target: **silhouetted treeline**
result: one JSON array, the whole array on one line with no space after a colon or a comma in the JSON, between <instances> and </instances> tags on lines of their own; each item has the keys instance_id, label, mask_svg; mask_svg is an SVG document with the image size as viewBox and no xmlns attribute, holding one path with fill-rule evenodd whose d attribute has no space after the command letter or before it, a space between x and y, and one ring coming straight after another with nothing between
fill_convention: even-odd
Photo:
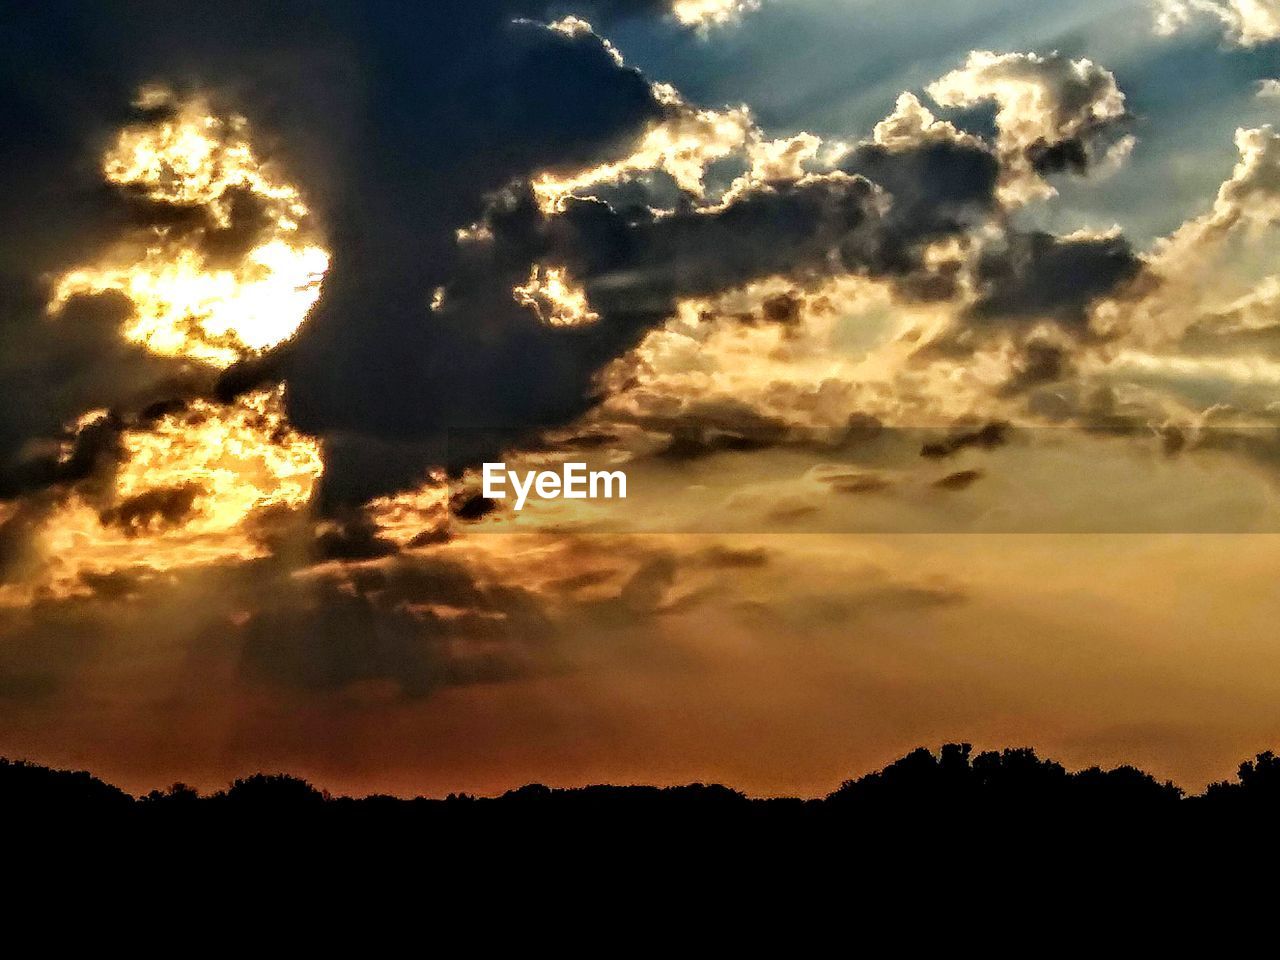
<instances>
[{"instance_id":1,"label":"silhouetted treeline","mask_svg":"<svg viewBox=\"0 0 1280 960\"><path fill-rule=\"evenodd\" d=\"M806 800L791 798L753 799L726 786L697 784L679 787L609 786L557 789L532 784L490 799L455 794L443 799L402 799L388 796L332 797L301 779L283 774L258 774L236 780L228 788L206 796L180 783L137 798L84 772L61 771L26 762L0 759L0 814L26 819L53 816L178 824L185 820L208 822L351 820L405 824L417 821L486 824L566 823L575 825L642 826L648 824L757 823L761 824L816 823L870 824L901 816L917 820L1058 818L1061 823L1168 821L1189 817L1223 819L1251 811L1280 812L1280 760L1269 751L1241 764L1236 781L1215 783L1200 796L1186 796L1180 788L1128 765L1105 771L1096 767L1074 772L1025 748L974 754L969 744L946 744L937 755L921 747L880 771L846 782L825 798Z\"/></svg>"}]
</instances>

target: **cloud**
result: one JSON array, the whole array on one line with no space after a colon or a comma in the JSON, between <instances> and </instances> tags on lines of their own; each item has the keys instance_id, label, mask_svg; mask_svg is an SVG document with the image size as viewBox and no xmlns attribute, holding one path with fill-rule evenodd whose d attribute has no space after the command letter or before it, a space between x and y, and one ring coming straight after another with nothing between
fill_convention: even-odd
<instances>
[{"instance_id":1,"label":"cloud","mask_svg":"<svg viewBox=\"0 0 1280 960\"><path fill-rule=\"evenodd\" d=\"M7 295L8 336L31 329L20 348L5 351L15 365L6 394L31 395L13 380L26 375L37 386L28 411L14 410L0 427L4 451L15 451L32 437L53 436L88 407L113 407L147 388L147 374L174 379L184 370L118 344L121 317L67 329L104 329L104 335L55 371L44 370L23 351L50 351L42 279L96 257L128 229L141 200L149 204L148 223L163 215L170 240L192 235L211 257L226 259L258 237L263 214L236 184L221 184L227 225L210 228L204 211L188 210L213 196L185 194L201 182L199 170L107 164L120 189L104 186L92 164L112 143L111 131L141 121L186 122L175 102L136 101L138 91L165 79L208 98L217 117L223 104L247 118L273 164L303 184L344 268L329 276L323 299L301 337L266 370L289 379L293 419L318 435L331 435L358 422L354 437L395 442L412 435L413 382L431 379L430 367L457 345L422 336L421 308L453 256L453 231L476 217L482 195L522 173L595 161L623 148L663 111L647 82L618 63L606 44L590 32L560 32L519 18L542 14L543 3L441 3L390 22L382 8L329 4L240 5L213 19L179 5L141 4L127 27L104 14L84 16L54 4L31 17L22 48L5 41L6 68L22 75L5 84L4 120L35 132L19 153L5 152L4 222L24 225L29 235L0 251ZM388 406L381 406L387 351L426 365L398 371ZM80 53L71 66L48 59L64 42L70 36ZM616 3L617 14L663 12L651 3ZM58 90L92 89L92 97L72 106ZM65 403L49 403L50 386L66 382ZM133 364L139 369L109 370L115 355ZM466 88L466 104L447 91ZM349 395L335 406L333 388Z\"/></svg>"},{"instance_id":2,"label":"cloud","mask_svg":"<svg viewBox=\"0 0 1280 960\"><path fill-rule=\"evenodd\" d=\"M288 39L309 57L265 59L215 28L198 37L163 15L140 36L137 75L160 76L181 49L191 91L147 107L180 124L200 96L224 119L217 128L227 150L246 146L259 161L226 185L199 166L188 185L162 165L116 177L179 240L224 263L258 248L271 219L273 190L306 206L332 260L319 299L296 336L262 356L250 354L220 377L218 399L229 403L248 390L282 383L287 427L316 437L324 468L297 485L298 505L314 490L325 522L308 546L314 559L360 562L447 538L446 525L388 534L354 507L419 486L436 467L459 473L483 457L542 444L549 429L626 450L637 431L670 461L770 447L838 449L853 413L992 419L978 404L1020 404L1026 394L1077 372L1075 345L1045 329L1051 323L1086 342L1098 303L1116 298L1143 270L1143 262L1120 234L1054 234L1020 229L1006 216L1014 187L1044 193L1043 177L1064 169L1096 169L1123 141L1125 101L1112 73L1089 61L1050 55L977 53L927 89L945 107L996 106L994 145L904 93L866 140L845 146L799 131L774 140L742 105L704 107L636 72L583 20L535 21L546 12L531 3L449 5L453 17L414 19L390 31L376 13L324 8ZM769 292L725 321L760 330L772 363L812 362L805 326L824 310L832 326L841 311L817 306L830 282L852 279L883 289L884 308L899 315L927 304L937 309L862 370L843 362L806 391L780 378L741 398L690 378L672 395L582 424L601 400L631 389L612 376L638 358L635 351L690 303L756 287ZM184 512L151 508L174 483L127 491L96 514L143 539ZM955 352L935 369L895 367L915 344L938 344L945 329ZM602 19L662 13L654 3L596 5ZM119 403L131 410L169 403L175 394L141 388ZM960 368L966 353L988 365L972 375ZM194 190L202 202L187 210L174 196ZM418 92L466 88L467 100ZM201 494L186 513L202 516L211 498ZM813 406L786 414L786 396ZM157 136L135 121L127 137ZM64 442L65 420L47 429Z\"/></svg>"},{"instance_id":3,"label":"cloud","mask_svg":"<svg viewBox=\"0 0 1280 960\"><path fill-rule=\"evenodd\" d=\"M976 137L961 131L949 121L939 120L912 92L902 92L896 101L893 112L877 123L873 130L873 143L891 149L908 149L932 142L966 143L981 147L981 141Z\"/></svg>"},{"instance_id":4,"label":"cloud","mask_svg":"<svg viewBox=\"0 0 1280 960\"><path fill-rule=\"evenodd\" d=\"M997 421L988 423L977 429L954 432L944 440L927 443L921 448L921 456L931 459L941 459L949 457L967 448L990 449L1002 446L1006 443L1009 424Z\"/></svg>"},{"instance_id":5,"label":"cloud","mask_svg":"<svg viewBox=\"0 0 1280 960\"><path fill-rule=\"evenodd\" d=\"M79 417L94 409L124 409L145 405L159 398L198 389L202 376L179 363L169 362L119 338L119 326L129 313L129 303L114 293L70 299L56 318L48 316L36 297L25 297L24 285L16 285L0 295L0 307L8 321L0 332L0 386L8 399L0 410L0 499L44 486L81 480L89 474L86 443L102 429L80 437ZM82 452L68 460L59 458L58 446L67 441Z\"/></svg>"},{"instance_id":6,"label":"cloud","mask_svg":"<svg viewBox=\"0 0 1280 960\"><path fill-rule=\"evenodd\" d=\"M381 536L378 527L364 511L356 511L341 520L329 520L322 524L316 536L313 548L318 560L358 561L375 559L396 553L398 548L395 543Z\"/></svg>"},{"instance_id":7,"label":"cloud","mask_svg":"<svg viewBox=\"0 0 1280 960\"><path fill-rule=\"evenodd\" d=\"M1280 221L1280 136L1270 124L1255 128L1237 128L1234 138L1240 157L1229 178L1221 184L1210 211L1185 223L1162 246L1161 256L1175 259L1181 251L1221 238L1238 228L1270 225Z\"/></svg>"},{"instance_id":8,"label":"cloud","mask_svg":"<svg viewBox=\"0 0 1280 960\"><path fill-rule=\"evenodd\" d=\"M362 684L386 682L402 697L421 698L443 687L508 680L553 667L552 625L534 597L517 587L481 586L463 566L440 559L403 557L378 566L352 568L344 574L320 574L302 591L289 591L252 614L242 628L241 670L248 679L310 691L336 691Z\"/></svg>"},{"instance_id":9,"label":"cloud","mask_svg":"<svg viewBox=\"0 0 1280 960\"><path fill-rule=\"evenodd\" d=\"M179 525L193 514L195 499L203 492L199 484L182 484L175 486L154 488L123 500L100 515L101 524L118 526L129 536Z\"/></svg>"},{"instance_id":10,"label":"cloud","mask_svg":"<svg viewBox=\"0 0 1280 960\"><path fill-rule=\"evenodd\" d=\"M559 2L548 4L554 12L562 8L569 12L587 16L594 22L605 24L634 17L664 15L678 26L703 30L736 22L743 16L760 8L763 0L575 0L575 2Z\"/></svg>"},{"instance_id":11,"label":"cloud","mask_svg":"<svg viewBox=\"0 0 1280 960\"><path fill-rule=\"evenodd\" d=\"M797 147L789 142L780 146L762 141L748 108L741 106L719 110L702 108L689 104L673 86L659 83L652 86L653 99L660 105L660 114L651 119L630 153L596 165L574 170L551 169L542 172L533 180L533 188L544 210L555 210L566 197L656 171L664 173L680 191L700 200L706 197L705 180L709 166L743 149L753 150L759 178L774 170L795 168Z\"/></svg>"},{"instance_id":12,"label":"cloud","mask_svg":"<svg viewBox=\"0 0 1280 960\"><path fill-rule=\"evenodd\" d=\"M673 0L672 11L678 21L684 25L704 27L729 23L747 13L759 9L762 0Z\"/></svg>"},{"instance_id":13,"label":"cloud","mask_svg":"<svg viewBox=\"0 0 1280 960\"><path fill-rule=\"evenodd\" d=\"M1061 380L1072 373L1072 358L1069 346L1038 336L1030 339L1022 346L1021 354L1011 365L1008 376L999 388L999 393L1005 396L1015 396L1026 391Z\"/></svg>"},{"instance_id":14,"label":"cloud","mask_svg":"<svg viewBox=\"0 0 1280 960\"><path fill-rule=\"evenodd\" d=\"M1216 19L1221 25L1228 40L1238 46L1251 47L1280 39L1280 0L1154 0L1156 9L1156 26L1159 33L1167 35L1179 31L1197 19Z\"/></svg>"},{"instance_id":15,"label":"cloud","mask_svg":"<svg viewBox=\"0 0 1280 960\"><path fill-rule=\"evenodd\" d=\"M1170 344L1193 326L1200 326L1231 307L1230 300L1240 301L1239 295L1225 299L1222 292L1230 287L1235 265L1280 222L1280 137L1269 124L1255 128L1237 128L1234 139L1240 156L1229 177L1221 183L1209 210L1184 222L1167 237L1158 241L1149 257L1151 275L1160 281L1132 310L1129 325L1141 333L1147 344Z\"/></svg>"},{"instance_id":16,"label":"cloud","mask_svg":"<svg viewBox=\"0 0 1280 960\"><path fill-rule=\"evenodd\" d=\"M984 473L980 470L964 470L949 474L934 482L933 487L948 491L959 491L967 489L983 477Z\"/></svg>"},{"instance_id":17,"label":"cloud","mask_svg":"<svg viewBox=\"0 0 1280 960\"><path fill-rule=\"evenodd\" d=\"M903 133L882 142L868 141L847 151L835 169L811 173L796 165L777 171L778 180L739 183L719 201L660 210L618 207L594 197L565 195L550 209L520 180L494 194L487 212L461 244L460 273L447 285L434 325L447 325L483 313L492 329L500 315L512 315L511 301L527 299L529 262L574 279L599 322L565 331L512 318L510 349L520 357L521 409L511 409L507 422L514 437L523 428L554 425L558 419L586 412L598 371L692 298L712 296L769 278L790 280L797 287L765 299L759 316L793 328L797 322L798 292L837 276L858 275L883 279L897 286L905 297L936 299L954 294L955 271L929 256L931 244L963 237L994 213L997 161L986 146L965 135L910 137ZM461 401L497 414L498 406L482 394L491 388L509 396L511 380L479 375L461 363L442 371L438 399L428 407L446 417ZM492 342L483 362L502 363L508 344ZM556 370L560 376L529 382L529 370Z\"/></svg>"},{"instance_id":18,"label":"cloud","mask_svg":"<svg viewBox=\"0 0 1280 960\"><path fill-rule=\"evenodd\" d=\"M969 309L969 316L981 321L995 318L1028 321L1054 319L1069 329L1082 329L1089 319L1089 308L1098 298L1115 293L1119 287L1138 276L1144 264L1125 238L1118 235L1084 235L1060 237L1041 232L1008 235L1003 243L988 245L979 254L975 276L978 297Z\"/></svg>"},{"instance_id":19,"label":"cloud","mask_svg":"<svg viewBox=\"0 0 1280 960\"><path fill-rule=\"evenodd\" d=\"M991 100L996 104L997 145L1004 169L1001 193L1008 203L1053 195L1055 190L1042 179L1045 175L1065 171L1084 173L1110 149L1117 147L1127 115L1124 96L1111 72L1087 59L1072 60L1056 53L1045 56L1032 53L997 54L987 51L971 52L964 66L947 74L927 87L928 94L942 106L969 108Z\"/></svg>"},{"instance_id":20,"label":"cloud","mask_svg":"<svg viewBox=\"0 0 1280 960\"><path fill-rule=\"evenodd\" d=\"M602 396L601 372L679 310L680 303L776 278L791 289L761 305L763 322L798 327L798 296L834 277L854 275L888 283L904 301L945 302L968 296L967 258L979 235L1004 235L975 261L978 298L967 319L1031 324L1044 318L1080 328L1093 300L1111 291L1132 265L1124 242L1022 235L1000 226L999 198L1013 167L1043 173L1075 141L1090 163L1123 115L1123 98L1107 70L1056 56L976 54L929 90L945 104L997 100L1001 130L995 149L904 95L867 140L839 151L808 132L772 140L743 106L704 108L633 70L583 19L536 22L548 12L534 2L492 1L419 12L390 28L377 9L279 7L247 17L249 36L157 6L129 41L110 95L139 104L115 111L134 120L121 135L93 126L96 143L116 146L108 167L121 193L169 220L166 237L220 263L263 249L264 229L298 206L327 251L323 288L298 333L261 356L249 351L217 380L219 400L281 383L289 425L318 439L324 462L317 503L340 524L325 541L342 554L342 516L355 504L420 485L431 468L460 469L582 417ZM191 160L137 163L207 112L217 141ZM674 430L671 451L771 442L754 425L750 431ZM581 14L610 20L671 12L665 3L586 3ZM105 395L101 407L171 400L142 382L123 399ZM742 4L704 5L697 22L716 20ZM1069 267L1073 277L1048 290L1045 277ZM180 91L146 95L168 76ZM91 264L98 246L70 243ZM202 313L179 303L157 316ZM52 169L84 157L67 148ZM41 427L58 437L67 417Z\"/></svg>"}]
</instances>

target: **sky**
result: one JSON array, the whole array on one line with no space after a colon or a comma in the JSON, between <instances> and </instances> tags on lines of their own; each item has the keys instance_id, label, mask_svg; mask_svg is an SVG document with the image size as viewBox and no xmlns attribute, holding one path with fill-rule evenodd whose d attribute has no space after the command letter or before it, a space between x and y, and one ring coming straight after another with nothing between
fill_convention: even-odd
<instances>
[{"instance_id":1,"label":"sky","mask_svg":"<svg viewBox=\"0 0 1280 960\"><path fill-rule=\"evenodd\" d=\"M523 784L723 782L757 795L819 795L920 745L1030 746L1071 766L1134 764L1195 791L1280 740L1280 594L1280 276L1273 262L1280 203L1280 7L1276 0L825 0L480 0L87 5L53 1L0 22L0 505L0 755L89 770L136 793L179 781L210 791L253 771L292 772L338 793L493 794ZM581 462L628 475L626 500L534 500L523 510L481 495L481 464L501 460L520 472Z\"/></svg>"}]
</instances>

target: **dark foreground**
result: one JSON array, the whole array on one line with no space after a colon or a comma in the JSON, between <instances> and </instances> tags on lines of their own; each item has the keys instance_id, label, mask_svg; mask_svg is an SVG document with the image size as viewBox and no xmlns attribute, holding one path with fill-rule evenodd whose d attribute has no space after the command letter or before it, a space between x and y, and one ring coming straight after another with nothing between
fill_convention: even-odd
<instances>
[{"instance_id":1,"label":"dark foreground","mask_svg":"<svg viewBox=\"0 0 1280 960\"><path fill-rule=\"evenodd\" d=\"M609 825L610 829L745 824L768 827L808 824L835 824L857 829L904 818L991 820L1057 819L1061 826L1128 822L1201 823L1280 813L1280 760L1269 751L1241 764L1236 780L1212 784L1203 795L1189 796L1171 782L1162 782L1132 766L1071 772L1025 748L974 754L968 744L946 744L936 755L921 747L880 771L846 782L827 797L754 799L726 786L695 784L681 787L609 786L557 789L532 784L490 799L454 794L444 799L330 796L301 779L284 774L257 774L234 781L228 788L206 796L180 783L136 798L86 772L56 770L28 762L0 759L0 814L30 822L53 817L178 828L222 823L273 824L312 822L467 827L537 822Z\"/></svg>"},{"instance_id":2,"label":"dark foreground","mask_svg":"<svg viewBox=\"0 0 1280 960\"><path fill-rule=\"evenodd\" d=\"M9 903L10 916L21 919L28 904L80 904L116 897L173 913L177 931L216 930L246 907L270 912L283 904L310 903L307 925L367 921L371 915L462 927L478 942L500 933L523 942L537 930L554 942L572 929L628 941L652 926L699 924L753 939L758 927L802 934L811 923L872 929L892 926L904 943L942 936L957 922L991 942L1014 942L1050 908L1064 931L1089 929L1082 922L1157 923L1170 932L1214 898L1240 909L1275 902L1280 760L1268 752L1240 765L1238 777L1193 797L1132 767L1070 771L1025 749L977 754L952 743L935 755L923 748L820 799L753 799L724 786L547 788L533 784L495 798L330 797L290 775L253 775L207 797L179 784L136 798L84 772L59 771L28 763L0 761L0 853L24 905ZM787 955L817 951L793 942Z\"/></svg>"}]
</instances>

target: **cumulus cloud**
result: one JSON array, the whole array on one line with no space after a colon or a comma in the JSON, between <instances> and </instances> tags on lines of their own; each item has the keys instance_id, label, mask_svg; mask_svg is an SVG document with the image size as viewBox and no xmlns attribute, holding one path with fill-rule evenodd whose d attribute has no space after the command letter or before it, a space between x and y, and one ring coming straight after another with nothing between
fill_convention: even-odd
<instances>
[{"instance_id":1,"label":"cumulus cloud","mask_svg":"<svg viewBox=\"0 0 1280 960\"><path fill-rule=\"evenodd\" d=\"M1043 180L1044 175L1066 171L1083 173L1112 150L1127 150L1131 142L1121 138L1127 114L1124 96L1111 72L1087 59L1072 60L1059 54L973 52L963 66L929 85L928 94L942 106L969 108L988 101L996 103L997 144L1004 167L1002 194L1010 203L1053 195L1054 189Z\"/></svg>"},{"instance_id":2,"label":"cumulus cloud","mask_svg":"<svg viewBox=\"0 0 1280 960\"><path fill-rule=\"evenodd\" d=\"M1222 237L1231 231L1249 226L1267 226L1280 220L1280 136L1269 124L1253 129L1239 128L1235 134L1235 143L1241 155L1230 177L1220 186L1211 209L1208 213L1187 223L1173 235L1169 245L1175 248Z\"/></svg>"},{"instance_id":3,"label":"cumulus cloud","mask_svg":"<svg viewBox=\"0 0 1280 960\"><path fill-rule=\"evenodd\" d=\"M1205 282L1206 277L1219 269L1228 247L1235 240L1257 238L1280 222L1280 137L1269 124L1256 128L1238 128L1234 140L1240 156L1229 177L1222 182L1208 211L1189 219L1167 237L1158 242L1151 258L1153 270L1164 279L1165 291L1157 291L1144 306L1143 326L1154 336L1176 334L1198 319L1194 311L1205 309L1204 299L1216 295L1219 285Z\"/></svg>"},{"instance_id":4,"label":"cumulus cloud","mask_svg":"<svg viewBox=\"0 0 1280 960\"><path fill-rule=\"evenodd\" d=\"M640 75L620 64L613 49L588 29L553 29L528 19L544 14L544 4L495 2L435 5L389 30L379 12L335 5L295 10L287 4L245 20L260 31L272 55L264 59L233 13L203 30L174 9L159 7L125 38L131 54L119 57L118 97L127 105L143 80L171 72L200 89L227 92L264 142L280 147L273 159L305 185L339 267L328 274L320 302L297 340L265 358L239 364L221 379L222 396L287 379L291 420L324 440L331 457L323 491L327 502L348 502L419 481L428 466L448 459L439 453L448 427L519 424L562 412L538 410L526 416L510 393L511 410L466 395L474 384L499 382L508 373L553 386L557 368L575 363L572 342L558 346L534 313L513 302L491 316L487 333L447 309L430 325L424 309L456 258L455 231L478 216L483 195L517 176L540 170L579 168L628 151L668 109ZM28 162L23 172L93 162L92 137L55 163ZM552 362L542 371L523 369L522 346L537 339ZM653 3L609 4L612 15L665 12ZM467 90L466 107L453 95L417 96L417 89L447 90L462 84ZM470 370L467 381L444 382L435 373L447 369ZM532 299L540 306L554 284L546 274ZM86 245L69 242L58 247L89 255ZM385 459L375 452L395 447L404 455ZM56 31L59 13L53 10L45 25ZM102 24L102 41L114 36L110 23ZM109 407L115 397L89 398Z\"/></svg>"},{"instance_id":5,"label":"cumulus cloud","mask_svg":"<svg viewBox=\"0 0 1280 960\"><path fill-rule=\"evenodd\" d=\"M291 341L234 365L217 384L221 400L284 382L289 426L318 438L324 469L317 502L329 516L307 549L315 560L359 561L388 556L420 535L387 537L357 506L420 485L434 467L458 472L499 451L534 445L549 428L610 438L627 429L662 438L654 449L668 461L777 446L845 443L857 392L829 376L800 400L823 407L813 426L777 416L795 384L772 386L776 403L730 403L715 394L670 410L642 406L575 429L575 423L619 386L609 372L689 302L772 284L760 301L730 321L779 329L778 356L803 356L806 324L827 284L850 277L883 286L894 309L938 303L932 330L946 329L956 365L965 355L1000 356L983 382L989 395L1007 403L1077 370L1069 339L1045 337L1046 323L1083 337L1099 301L1113 297L1142 271L1143 262L1119 234L1056 235L1016 228L1005 215L1010 203L1051 192L1043 177L1058 171L1095 169L1124 144L1125 101L1111 72L1091 62L1053 55L977 53L927 89L944 108L996 105L997 134L992 144L905 92L864 140L834 146L807 132L772 138L743 105L704 107L641 75L583 19L553 19L539 4L458 4L453 20L429 17L431 57L404 54L413 31L352 30L354 11L311 16L297 42L317 55L264 63L215 28L195 38L170 17L158 16L121 91L173 63L158 35L179 44L191 83L229 101L263 137L262 154L301 185L333 262L310 318ZM171 231L226 260L253 248L269 228L271 204L234 184L216 198L220 211L182 210ZM161 483L99 510L101 522L141 537L182 523L207 496ZM947 375L915 370L887 380L902 393L874 409L928 410ZM665 4L600 3L582 10L597 20L670 12ZM401 96L422 86L463 84L480 98L462 111L454 98ZM170 396L137 388L125 399L149 406ZM969 413L959 400L933 408L947 419ZM180 112L187 99L130 108ZM43 428L54 438L67 428L65 416ZM173 184L133 177L153 193ZM915 343L942 344L917 330Z\"/></svg>"},{"instance_id":6,"label":"cumulus cloud","mask_svg":"<svg viewBox=\"0 0 1280 960\"><path fill-rule=\"evenodd\" d=\"M661 115L651 121L630 154L597 165L570 171L552 169L542 173L532 182L543 208L555 209L566 197L653 171L660 171L668 176L680 190L697 199L705 198L705 177L709 165L747 147L761 151L761 164L769 164L768 145L759 144L760 136L748 109L743 106L715 110L692 106L669 84L653 84L653 97L661 108ZM785 157L779 157L771 166L787 161Z\"/></svg>"},{"instance_id":7,"label":"cumulus cloud","mask_svg":"<svg viewBox=\"0 0 1280 960\"><path fill-rule=\"evenodd\" d=\"M1118 287L1137 276L1144 264L1125 239L1117 235L1091 235L1060 237L1041 232L1009 235L1003 243L983 248L976 267L977 298L968 311L976 319L998 318L1031 320L1054 319L1069 328L1081 328L1089 321L1088 307L1101 296L1115 293Z\"/></svg>"},{"instance_id":8,"label":"cumulus cloud","mask_svg":"<svg viewBox=\"0 0 1280 960\"><path fill-rule=\"evenodd\" d=\"M875 144L891 149L912 148L931 142L967 143L973 145L980 144L978 138L961 132L954 124L938 119L912 92L903 92L899 96L891 113L875 125L872 139Z\"/></svg>"},{"instance_id":9,"label":"cumulus cloud","mask_svg":"<svg viewBox=\"0 0 1280 960\"><path fill-rule=\"evenodd\" d=\"M233 28L236 16L196 25L160 4L127 39L129 50L107 96L133 103L139 87L173 73L211 99L225 100L260 135L264 159L298 183L332 260L309 319L287 343L233 365L215 385L220 400L284 382L289 425L317 438L325 461L318 502L338 518L349 506L420 484L431 467L462 469L499 449L579 419L602 395L601 371L677 312L680 303L776 277L801 291L849 274L884 281L906 302L974 301L967 319L985 324L1053 321L1080 328L1091 303L1128 277L1135 262L1123 241L1023 236L1000 223L1000 196L1054 168L1093 162L1125 114L1112 74L1086 60L979 53L929 89L940 103L959 106L995 99L1000 133L994 147L932 114L913 94L905 94L866 140L838 150L805 132L772 139L743 106L703 107L644 77L582 19L554 19L542 3L493 0L419 12L390 30L374 11L322 6L297 17L298 29L274 29L298 12L288 5L248 18L253 37ZM183 211L190 222L168 229L224 259L255 247L279 190L244 193L256 180L226 184L214 211ZM139 377L111 376L116 391L76 391L62 409L32 403L39 425L14 430L14 450L38 433L56 437L87 403L105 407L166 400ZM585 4L581 13L599 22L674 12L682 23L719 22L745 4L671 5L640 1ZM85 142L49 148L47 169L70 168L111 135L95 124ZM144 172L123 178L173 213L172 182ZM759 311L764 321L795 329L797 312L776 299ZM190 100L175 96L126 109L181 114ZM325 542L338 553L367 548L336 532ZM238 126L220 134L243 156ZM93 249L66 236L57 249ZM185 371L164 369L166 389ZM446 92L466 86L466 104Z\"/></svg>"},{"instance_id":10,"label":"cumulus cloud","mask_svg":"<svg viewBox=\"0 0 1280 960\"><path fill-rule=\"evenodd\" d=\"M1228 40L1239 46L1250 47L1280 39L1280 0L1155 0L1157 31L1163 34L1172 34L1199 19L1215 20L1220 23Z\"/></svg>"}]
</instances>

